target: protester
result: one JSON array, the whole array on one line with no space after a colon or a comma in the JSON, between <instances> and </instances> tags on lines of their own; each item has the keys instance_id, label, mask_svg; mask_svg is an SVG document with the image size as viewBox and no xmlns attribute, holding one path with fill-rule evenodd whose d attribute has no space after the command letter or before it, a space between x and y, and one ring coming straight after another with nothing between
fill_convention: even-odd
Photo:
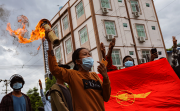
<instances>
[{"instance_id":1,"label":"protester","mask_svg":"<svg viewBox=\"0 0 180 111\"><path fill-rule=\"evenodd\" d=\"M44 111L44 108L42 107L38 107L38 111Z\"/></svg>"},{"instance_id":2,"label":"protester","mask_svg":"<svg viewBox=\"0 0 180 111\"><path fill-rule=\"evenodd\" d=\"M75 50L72 56L72 60L75 65L74 70L62 68L63 67L58 67L55 56L54 55L51 43L47 36L50 30L46 31L45 36L46 37L48 42L49 48L48 54L49 68L51 72L56 78L61 79L65 82L70 86L70 91L72 96L73 104L73 109L76 111L105 111L104 105L104 101L108 101L110 97L111 91L110 83L109 78L107 74L107 70L104 64L100 62L97 62L100 64L97 69L99 73L103 76L103 83L101 80L98 75L94 72L89 72L93 65L94 60L93 59L88 49L84 48L79 48Z\"/></svg>"},{"instance_id":3,"label":"protester","mask_svg":"<svg viewBox=\"0 0 180 111\"><path fill-rule=\"evenodd\" d=\"M22 76L17 74L13 74L15 75L11 76L10 81L10 86L13 90L14 91L4 96L1 102L0 109L0 111L32 111L31 105L29 97L21 92L21 90L23 87L24 86L25 82Z\"/></svg>"},{"instance_id":4,"label":"protester","mask_svg":"<svg viewBox=\"0 0 180 111\"><path fill-rule=\"evenodd\" d=\"M151 50L151 60L149 61L154 61L155 58L158 58L157 50L158 49L154 48L152 49ZM155 51L154 52L154 50L155 50Z\"/></svg>"},{"instance_id":5,"label":"protester","mask_svg":"<svg viewBox=\"0 0 180 111\"><path fill-rule=\"evenodd\" d=\"M73 111L72 100L70 92L68 88L64 85L64 81L60 78L57 78L56 80L56 84L55 84L50 88L51 102L52 111ZM67 68L65 69L70 69L70 66L66 65L57 65L60 67Z\"/></svg>"},{"instance_id":6,"label":"protester","mask_svg":"<svg viewBox=\"0 0 180 111\"><path fill-rule=\"evenodd\" d=\"M134 61L134 59L130 56L125 56L123 59L123 66L125 66L125 68L135 66Z\"/></svg>"},{"instance_id":7,"label":"protester","mask_svg":"<svg viewBox=\"0 0 180 111\"><path fill-rule=\"evenodd\" d=\"M105 58L108 63L106 67L107 68L107 72L118 70L116 66L113 65L112 61L112 57L111 56L113 48L114 48L116 39L115 38L110 42L109 47L109 49L107 54L105 57L106 52L104 44L101 42L100 47L101 45L101 51L103 58Z\"/></svg>"},{"instance_id":8,"label":"protester","mask_svg":"<svg viewBox=\"0 0 180 111\"><path fill-rule=\"evenodd\" d=\"M42 101L44 106L44 110L47 111L52 111L51 106L51 102L50 104L51 98L51 97L48 90L46 93L46 94L45 96L42 88L42 83L40 79L39 80L40 92Z\"/></svg>"},{"instance_id":9,"label":"protester","mask_svg":"<svg viewBox=\"0 0 180 111\"><path fill-rule=\"evenodd\" d=\"M177 50L177 41L175 37L173 35L173 46L172 59L172 68L173 68L175 72L178 76L180 79L180 65L177 65L180 64L180 51ZM178 64L177 63L178 61Z\"/></svg>"}]
</instances>

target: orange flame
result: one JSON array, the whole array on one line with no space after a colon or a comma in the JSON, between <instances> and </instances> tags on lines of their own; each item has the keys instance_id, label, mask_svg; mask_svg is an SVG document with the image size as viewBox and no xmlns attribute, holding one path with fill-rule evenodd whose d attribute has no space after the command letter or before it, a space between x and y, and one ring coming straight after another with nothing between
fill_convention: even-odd
<instances>
[{"instance_id":1,"label":"orange flame","mask_svg":"<svg viewBox=\"0 0 180 111\"><path fill-rule=\"evenodd\" d=\"M29 39L25 38L24 37L24 36L27 31L25 22L26 24L28 20L26 16L22 15L20 19L17 21L20 23L22 23L22 28L18 28L17 30L12 30L11 28L11 24L9 23L7 23L7 27L6 30L9 31L10 35L12 36L16 36L18 39L20 44L21 43L26 44L26 43L30 43L36 40L42 39L45 35L45 29L40 27L40 26L42 22L39 22L35 28L35 30L32 30L31 34Z\"/></svg>"},{"instance_id":2,"label":"orange flame","mask_svg":"<svg viewBox=\"0 0 180 111\"><path fill-rule=\"evenodd\" d=\"M39 50L41 46L42 45L38 45L40 46L36 49Z\"/></svg>"}]
</instances>

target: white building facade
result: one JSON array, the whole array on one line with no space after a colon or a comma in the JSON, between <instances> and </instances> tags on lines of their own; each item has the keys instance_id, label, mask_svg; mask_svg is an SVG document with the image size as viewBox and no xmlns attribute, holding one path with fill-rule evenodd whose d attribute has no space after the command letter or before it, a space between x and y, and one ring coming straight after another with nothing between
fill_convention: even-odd
<instances>
[{"instance_id":1,"label":"white building facade","mask_svg":"<svg viewBox=\"0 0 180 111\"><path fill-rule=\"evenodd\" d=\"M97 72L97 67L99 64L95 61L102 61L102 56L100 50L100 43L103 42L108 53L108 47L110 42L112 38L116 38L116 44L113 51L112 56L113 64L119 68L123 67L122 59L127 55L133 56L136 65L147 62L148 60L147 55L151 56L150 55L150 49L157 48L158 53L160 57L167 57L165 46L161 30L159 23L154 5L153 0L69 0L61 9L51 20L52 28L61 42L59 46L54 47L54 52L58 63L60 60L62 64L68 64L73 68L72 57L73 51L80 47L84 47L88 49L92 52L92 56L95 62L92 70Z\"/></svg>"}]
</instances>

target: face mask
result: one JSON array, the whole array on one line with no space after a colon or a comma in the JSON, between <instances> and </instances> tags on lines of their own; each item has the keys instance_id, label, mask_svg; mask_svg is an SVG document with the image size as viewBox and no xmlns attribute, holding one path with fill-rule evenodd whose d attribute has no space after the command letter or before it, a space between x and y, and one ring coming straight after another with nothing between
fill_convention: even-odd
<instances>
[{"instance_id":1,"label":"face mask","mask_svg":"<svg viewBox=\"0 0 180 111\"><path fill-rule=\"evenodd\" d=\"M22 87L22 83L17 83L19 82L13 84L13 89L17 90L15 89L21 89Z\"/></svg>"},{"instance_id":2,"label":"face mask","mask_svg":"<svg viewBox=\"0 0 180 111\"><path fill-rule=\"evenodd\" d=\"M81 65L84 70L89 71L93 65L94 61L92 57L86 57L88 58L83 58L82 61L82 65Z\"/></svg>"},{"instance_id":3,"label":"face mask","mask_svg":"<svg viewBox=\"0 0 180 111\"><path fill-rule=\"evenodd\" d=\"M48 100L51 101L51 96L48 96Z\"/></svg>"},{"instance_id":4,"label":"face mask","mask_svg":"<svg viewBox=\"0 0 180 111\"><path fill-rule=\"evenodd\" d=\"M131 61L126 61L125 64L126 69L128 67L132 67L133 66L133 62Z\"/></svg>"}]
</instances>

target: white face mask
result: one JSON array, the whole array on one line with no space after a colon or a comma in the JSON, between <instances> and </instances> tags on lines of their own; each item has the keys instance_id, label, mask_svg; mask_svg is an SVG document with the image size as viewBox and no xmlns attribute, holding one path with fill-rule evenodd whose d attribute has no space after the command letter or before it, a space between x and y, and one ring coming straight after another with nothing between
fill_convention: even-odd
<instances>
[{"instance_id":1,"label":"white face mask","mask_svg":"<svg viewBox=\"0 0 180 111\"><path fill-rule=\"evenodd\" d=\"M48 100L51 101L51 96L48 96Z\"/></svg>"}]
</instances>

